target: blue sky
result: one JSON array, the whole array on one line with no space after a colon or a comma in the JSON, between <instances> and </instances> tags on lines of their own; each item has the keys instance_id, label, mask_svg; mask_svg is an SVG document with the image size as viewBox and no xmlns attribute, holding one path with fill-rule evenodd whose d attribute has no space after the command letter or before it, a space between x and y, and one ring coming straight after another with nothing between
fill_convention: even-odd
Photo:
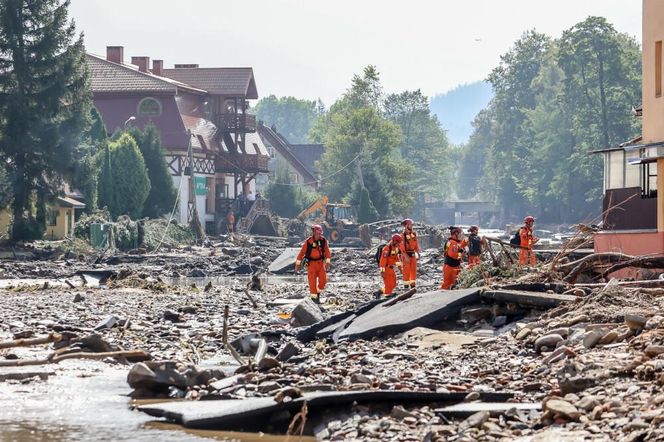
<instances>
[{"instance_id":1,"label":"blue sky","mask_svg":"<svg viewBox=\"0 0 664 442\"><path fill-rule=\"evenodd\" d=\"M328 106L348 87L351 77L368 64L375 64L381 73L385 90L389 92L418 89L431 96L483 78L499 62L499 58L525 30L533 29L555 36L590 15L604 15L617 29L641 39L641 1L637 0L476 0L472 1L424 0L336 0L197 0L177 1L149 0L71 0L70 14L84 34L88 51L103 55L107 44L125 46L125 59L142 55L164 60L167 68L174 63L198 63L202 66L253 66L260 95L291 95L302 98L321 98Z\"/></svg>"}]
</instances>

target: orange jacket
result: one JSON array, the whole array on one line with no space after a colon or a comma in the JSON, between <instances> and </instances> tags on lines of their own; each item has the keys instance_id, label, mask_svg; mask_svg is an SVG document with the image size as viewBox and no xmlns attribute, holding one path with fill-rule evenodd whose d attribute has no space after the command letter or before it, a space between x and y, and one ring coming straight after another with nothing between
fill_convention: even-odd
<instances>
[{"instance_id":1,"label":"orange jacket","mask_svg":"<svg viewBox=\"0 0 664 442\"><path fill-rule=\"evenodd\" d=\"M463 256L463 245L462 241L452 238L450 238L445 245L444 252L444 261L445 265L452 267L459 267Z\"/></svg>"},{"instance_id":2,"label":"orange jacket","mask_svg":"<svg viewBox=\"0 0 664 442\"><path fill-rule=\"evenodd\" d=\"M534 242L534 237L532 228L526 226L522 226L519 231L520 239L520 246L525 247L532 249Z\"/></svg>"},{"instance_id":3,"label":"orange jacket","mask_svg":"<svg viewBox=\"0 0 664 442\"><path fill-rule=\"evenodd\" d=\"M394 267L400 259L400 250L398 246L395 246L390 240L383 248L381 255L379 266L382 269L389 267Z\"/></svg>"},{"instance_id":4,"label":"orange jacket","mask_svg":"<svg viewBox=\"0 0 664 442\"><path fill-rule=\"evenodd\" d=\"M296 264L299 266L305 257L308 261L320 261L325 260L328 264L331 259L331 255L327 240L321 236L320 239L316 240L312 236L305 241L296 259Z\"/></svg>"},{"instance_id":5,"label":"orange jacket","mask_svg":"<svg viewBox=\"0 0 664 442\"><path fill-rule=\"evenodd\" d=\"M412 230L405 229L402 234L403 240L400 247L402 254L407 254L412 257L415 253L420 251L416 233Z\"/></svg>"}]
</instances>

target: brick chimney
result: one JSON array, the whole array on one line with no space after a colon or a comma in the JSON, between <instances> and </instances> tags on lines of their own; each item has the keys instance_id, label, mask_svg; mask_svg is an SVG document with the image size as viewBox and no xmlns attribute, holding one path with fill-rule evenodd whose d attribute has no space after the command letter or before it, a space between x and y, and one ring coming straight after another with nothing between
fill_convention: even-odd
<instances>
[{"instance_id":1,"label":"brick chimney","mask_svg":"<svg viewBox=\"0 0 664 442\"><path fill-rule=\"evenodd\" d=\"M107 49L107 54L106 59L109 61L120 64L124 63L124 46L107 46L106 51Z\"/></svg>"},{"instance_id":2,"label":"brick chimney","mask_svg":"<svg viewBox=\"0 0 664 442\"><path fill-rule=\"evenodd\" d=\"M131 60L131 64L138 66L140 72L147 73L149 72L149 66L150 58L146 56L133 56Z\"/></svg>"},{"instance_id":3,"label":"brick chimney","mask_svg":"<svg viewBox=\"0 0 664 442\"><path fill-rule=\"evenodd\" d=\"M155 75L159 76L163 76L163 60L153 60L152 65L152 73Z\"/></svg>"}]
</instances>

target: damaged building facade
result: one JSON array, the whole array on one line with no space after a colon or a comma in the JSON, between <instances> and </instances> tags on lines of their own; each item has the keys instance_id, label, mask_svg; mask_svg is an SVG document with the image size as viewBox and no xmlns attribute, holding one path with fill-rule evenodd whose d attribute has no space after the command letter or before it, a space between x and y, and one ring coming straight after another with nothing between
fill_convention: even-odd
<instances>
[{"instance_id":1,"label":"damaged building facade","mask_svg":"<svg viewBox=\"0 0 664 442\"><path fill-rule=\"evenodd\" d=\"M594 235L595 252L618 252L630 255L664 254L664 180L658 180L658 170L664 170L664 98L661 93L664 86L662 48L664 37L664 4L658 0L643 0L642 58L642 105L634 109L634 114L642 119L642 132L641 136L615 147L594 151L604 155L604 181L603 218L604 230Z\"/></svg>"},{"instance_id":2,"label":"damaged building facade","mask_svg":"<svg viewBox=\"0 0 664 442\"><path fill-rule=\"evenodd\" d=\"M165 160L179 194L177 214L178 222L185 223L191 219L195 204L201 223L208 233L218 233L230 210L235 210L239 199L257 191L256 182L259 175L268 173L268 153L261 139L256 132L256 117L248 113L250 101L259 98L252 68L200 67L196 64L176 64L170 69L165 68L163 60L151 60L147 56L131 57L131 63L125 63L123 46L108 46L106 56L87 55L93 101L109 134L130 125L143 129L149 122L155 125L160 134L165 153ZM190 192L190 179L194 188Z\"/></svg>"}]
</instances>

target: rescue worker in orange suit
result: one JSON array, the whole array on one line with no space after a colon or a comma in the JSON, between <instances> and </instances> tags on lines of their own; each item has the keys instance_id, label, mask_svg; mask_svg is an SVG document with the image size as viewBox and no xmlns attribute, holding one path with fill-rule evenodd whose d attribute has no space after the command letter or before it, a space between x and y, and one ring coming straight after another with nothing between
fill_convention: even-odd
<instances>
[{"instance_id":1,"label":"rescue worker in orange suit","mask_svg":"<svg viewBox=\"0 0 664 442\"><path fill-rule=\"evenodd\" d=\"M468 231L469 235L463 242L464 247L466 247L468 251L468 259L469 269L471 269L475 266L480 264L481 261L482 247L485 243L485 239L478 235L479 230L478 226L472 225Z\"/></svg>"},{"instance_id":2,"label":"rescue worker in orange suit","mask_svg":"<svg viewBox=\"0 0 664 442\"><path fill-rule=\"evenodd\" d=\"M402 240L402 236L399 234L393 234L391 239L383 248L379 263L380 272L384 282L384 287L374 293L374 297L379 298L382 294L386 297L392 296L397 283L396 272L393 268L401 266L401 251L400 247Z\"/></svg>"},{"instance_id":3,"label":"rescue worker in orange suit","mask_svg":"<svg viewBox=\"0 0 664 442\"><path fill-rule=\"evenodd\" d=\"M419 254L420 250L416 233L412 228L413 224L413 220L409 218L402 221L402 226L404 226L404 230L402 234L403 240L401 244L402 272L404 289L415 288L416 284L416 278L417 262L419 258Z\"/></svg>"},{"instance_id":4,"label":"rescue worker in orange suit","mask_svg":"<svg viewBox=\"0 0 664 442\"><path fill-rule=\"evenodd\" d=\"M534 216L526 216L524 219L524 226L520 228L519 233L520 241L519 264L523 266L529 265L534 267L536 263L535 255L532 246L540 240L533 235L533 228L535 220Z\"/></svg>"},{"instance_id":5,"label":"rescue worker in orange suit","mask_svg":"<svg viewBox=\"0 0 664 442\"><path fill-rule=\"evenodd\" d=\"M450 236L444 247L443 281L442 280L441 289L446 290L451 289L456 283L457 277L461 270L461 265L463 257L463 245L461 239L459 238L462 232L461 228L453 226L449 228L450 232Z\"/></svg>"},{"instance_id":6,"label":"rescue worker in orange suit","mask_svg":"<svg viewBox=\"0 0 664 442\"><path fill-rule=\"evenodd\" d=\"M327 240L322 235L323 231L321 225L314 225L312 228L312 236L305 241L296 259L295 266L295 271L298 272L304 260L306 260L309 289L312 301L320 304L320 294L325 288L327 280L326 272L331 268L331 255Z\"/></svg>"}]
</instances>

